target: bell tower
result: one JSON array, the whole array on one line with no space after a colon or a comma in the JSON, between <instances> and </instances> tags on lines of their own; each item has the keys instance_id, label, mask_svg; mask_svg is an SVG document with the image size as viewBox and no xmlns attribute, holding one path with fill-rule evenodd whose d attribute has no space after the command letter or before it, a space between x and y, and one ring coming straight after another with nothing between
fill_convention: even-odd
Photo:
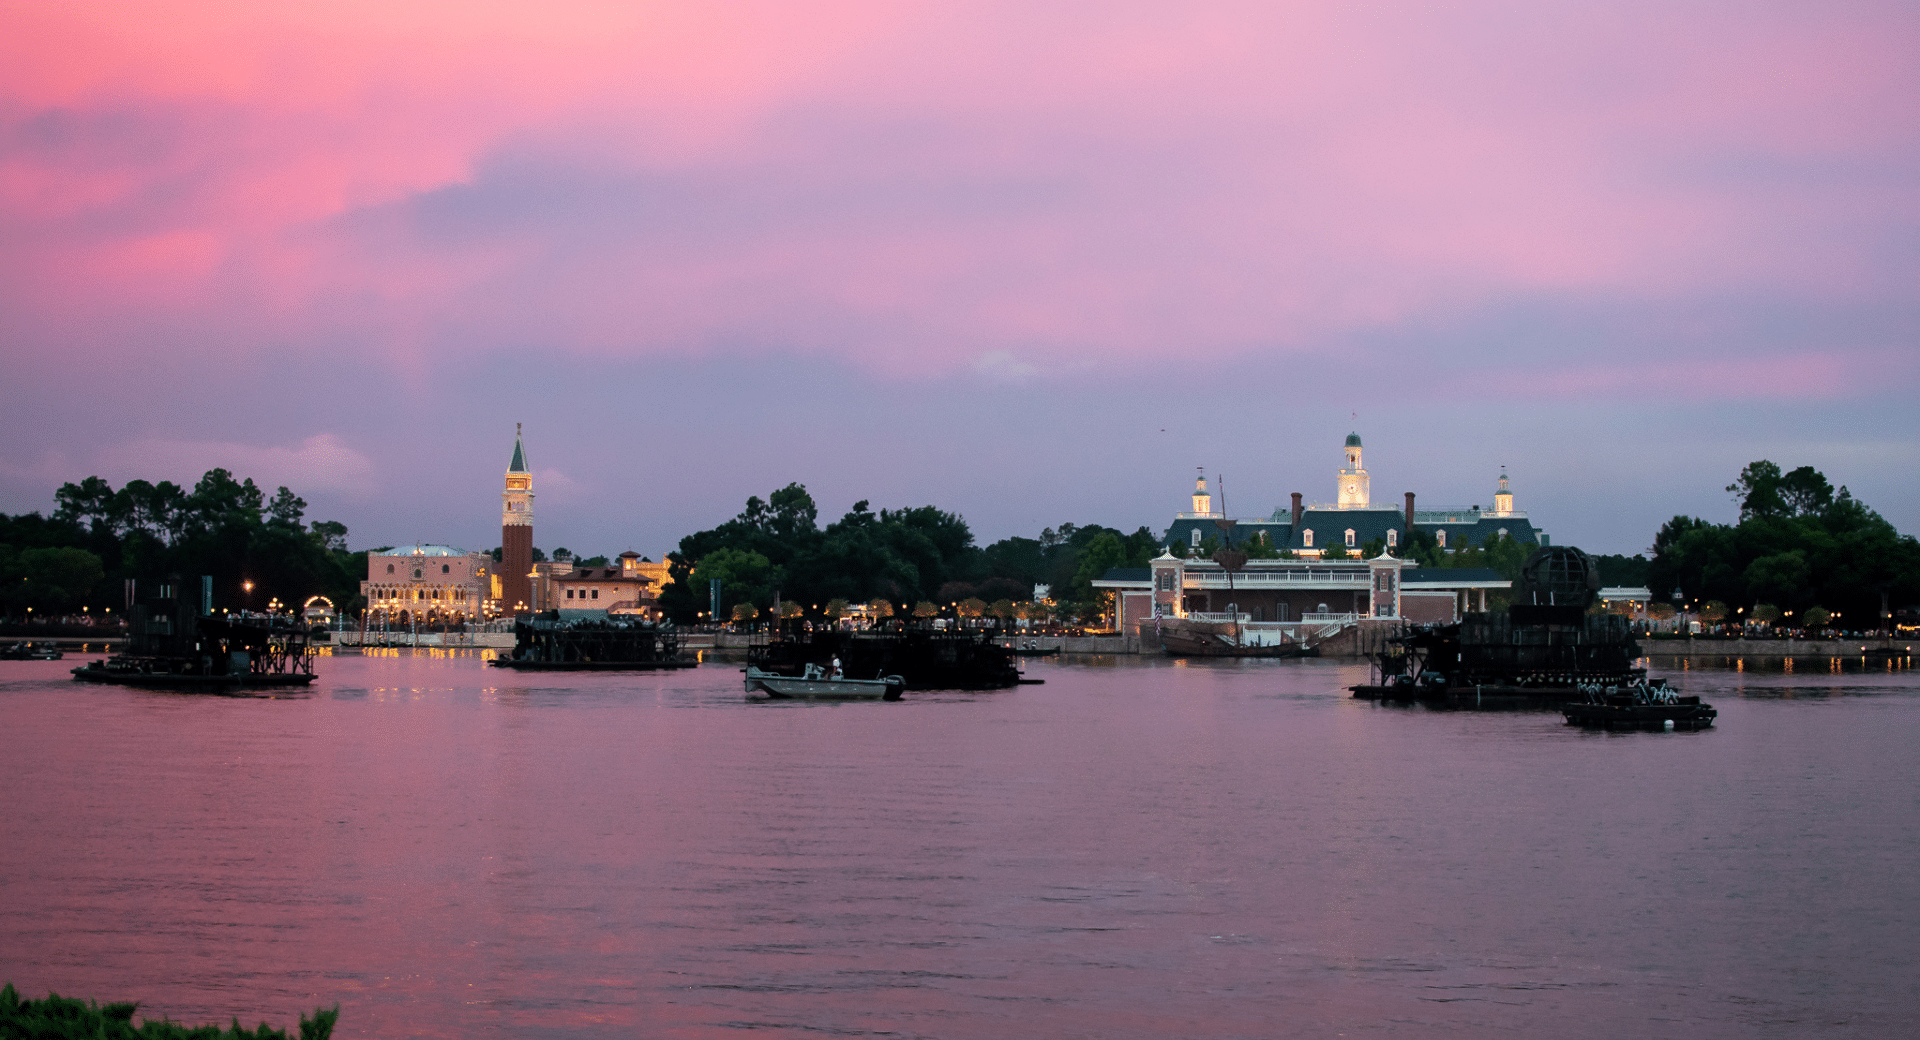
<instances>
[{"instance_id":1,"label":"bell tower","mask_svg":"<svg viewBox=\"0 0 1920 1040\"><path fill-rule=\"evenodd\" d=\"M1513 513L1513 497L1508 476L1503 468L1499 477L1496 491L1494 497L1494 511L1498 514L1504 516Z\"/></svg>"},{"instance_id":2,"label":"bell tower","mask_svg":"<svg viewBox=\"0 0 1920 1040\"><path fill-rule=\"evenodd\" d=\"M1362 441L1355 431L1346 438L1344 451L1346 466L1339 471L1337 482L1337 504L1339 508L1367 508L1370 502L1369 478L1362 461Z\"/></svg>"},{"instance_id":3,"label":"bell tower","mask_svg":"<svg viewBox=\"0 0 1920 1040\"><path fill-rule=\"evenodd\" d=\"M526 466L520 424L516 423L516 441L504 482L502 522L502 559L497 569L501 588L500 610L506 614L515 614L532 609L531 593L533 500L531 475Z\"/></svg>"}]
</instances>

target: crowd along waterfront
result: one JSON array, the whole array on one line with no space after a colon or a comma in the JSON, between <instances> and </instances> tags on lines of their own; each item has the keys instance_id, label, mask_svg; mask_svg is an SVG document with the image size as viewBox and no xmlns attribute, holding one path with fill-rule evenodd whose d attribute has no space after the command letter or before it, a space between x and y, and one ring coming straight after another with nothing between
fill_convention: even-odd
<instances>
[{"instance_id":1,"label":"crowd along waterfront","mask_svg":"<svg viewBox=\"0 0 1920 1040\"><path fill-rule=\"evenodd\" d=\"M1920 736L1920 679L1909 669L1850 665L1730 669L1654 659L1654 672L1719 705L1721 722L1708 732L1607 734L1567 727L1553 711L1448 712L1352 700L1363 662L1069 657L1028 663L1046 685L846 704L750 701L735 662L660 673L508 673L471 654L387 653L322 659L312 688L276 698L206 697L73 683L69 661L0 663L9 752L0 758L0 974L26 993L102 994L181 1021L282 1019L339 1002L341 1037L876 1035L915 1037L1102 1036L1882 1037L1906 1032L1920 1003L1920 839L1910 751Z\"/></svg>"}]
</instances>

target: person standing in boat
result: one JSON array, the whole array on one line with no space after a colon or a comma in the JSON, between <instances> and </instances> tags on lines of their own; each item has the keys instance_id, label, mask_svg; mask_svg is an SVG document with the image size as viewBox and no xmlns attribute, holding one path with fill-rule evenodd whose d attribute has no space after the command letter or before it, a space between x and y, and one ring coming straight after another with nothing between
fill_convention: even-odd
<instances>
[{"instance_id":1,"label":"person standing in boat","mask_svg":"<svg viewBox=\"0 0 1920 1040\"><path fill-rule=\"evenodd\" d=\"M838 679L842 677L842 668L840 660L836 655L831 661L827 677L830 679Z\"/></svg>"}]
</instances>

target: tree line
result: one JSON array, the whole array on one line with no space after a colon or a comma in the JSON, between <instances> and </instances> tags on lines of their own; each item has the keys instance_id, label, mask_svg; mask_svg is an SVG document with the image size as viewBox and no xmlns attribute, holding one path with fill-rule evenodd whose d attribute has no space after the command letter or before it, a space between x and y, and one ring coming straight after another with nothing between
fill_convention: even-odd
<instances>
[{"instance_id":1,"label":"tree line","mask_svg":"<svg viewBox=\"0 0 1920 1040\"><path fill-rule=\"evenodd\" d=\"M1076 617L1098 613L1100 603L1091 584L1114 566L1142 566L1159 551L1158 541L1144 526L1131 534L1097 525L1066 524L1044 530L1038 538L1011 537L981 548L960 515L929 506L873 510L868 500L860 500L838 520L821 527L816 503L803 485L793 482L764 498L750 496L740 514L717 527L685 536L668 558L672 581L661 594L661 606L677 621L693 622L710 609L710 581L721 582L721 618L730 617L739 604L769 610L776 596L810 615L825 611L826 604L884 601L903 615L924 604L1030 600L1036 584L1050 585L1052 597Z\"/></svg>"},{"instance_id":2,"label":"tree line","mask_svg":"<svg viewBox=\"0 0 1920 1040\"><path fill-rule=\"evenodd\" d=\"M192 488L135 479L118 489L98 476L63 485L55 495L57 507L50 517L34 513L0 517L0 609L13 617L25 614L118 613L124 603L122 579L157 580L177 575L197 594L199 576L211 575L217 607L261 609L273 600L296 607L314 594L326 595L341 610L357 609L365 556L347 551L347 526L334 521L305 522L306 502L283 485L270 497L250 479L236 480L228 470L217 468L207 471Z\"/></svg>"},{"instance_id":3,"label":"tree line","mask_svg":"<svg viewBox=\"0 0 1920 1040\"><path fill-rule=\"evenodd\" d=\"M1808 465L1786 472L1768 459L1750 463L1726 489L1741 506L1736 524L1718 524L1681 514L1664 524L1655 538L1647 583L1657 602L1671 602L1678 593L1687 605L1712 603L1724 618L1784 619L1790 623L1818 627L1829 615L1837 615L1845 628L1879 628L1883 597L1891 610L1920 600L1920 545L1842 487L1836 491L1824 475Z\"/></svg>"},{"instance_id":4,"label":"tree line","mask_svg":"<svg viewBox=\"0 0 1920 1040\"><path fill-rule=\"evenodd\" d=\"M825 527L805 486L791 482L715 528L687 535L669 557L671 583L661 591L661 604L676 621L692 622L709 609L709 579L721 581L723 618L739 605L769 610L776 596L811 613L834 601L865 603L883 599L904 615L925 604L1023 602L1042 584L1068 615L1091 618L1105 606L1091 583L1116 567L1144 568L1163 548L1154 533L1071 523L979 547L962 516L930 506L874 510L865 499ZM251 480L214 468L190 488L136 479L117 489L98 476L60 487L53 514L0 515L0 611L11 616L117 610L123 602L120 579L213 576L217 605L262 607L274 599L293 607L320 593L348 614L358 610L366 553L347 551L344 523L305 521L306 502L283 485L269 496ZM1647 586L1660 604L1682 592L1688 604L1715 602L1732 618L1783 618L1800 623L1830 612L1859 628L1874 628L1884 593L1891 608L1920 602L1920 544L1810 466L1788 471L1760 459L1727 488L1741 508L1733 525L1676 515L1656 534L1651 557L1598 556L1603 585ZM1512 580L1533 545L1502 539L1477 547L1443 551L1426 532L1412 531L1398 551L1426 567L1487 567ZM1233 546L1255 559L1288 555L1258 542L1235 539ZM1220 543L1210 540L1187 554L1208 557ZM1377 556L1385 544L1360 546L1358 556ZM608 565L599 555L580 564Z\"/></svg>"}]
</instances>

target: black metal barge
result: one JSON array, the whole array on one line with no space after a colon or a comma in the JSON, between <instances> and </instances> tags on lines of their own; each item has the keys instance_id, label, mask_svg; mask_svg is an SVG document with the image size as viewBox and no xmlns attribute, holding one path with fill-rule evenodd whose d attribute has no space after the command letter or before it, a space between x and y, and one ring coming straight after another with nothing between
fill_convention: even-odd
<instances>
[{"instance_id":1,"label":"black metal barge","mask_svg":"<svg viewBox=\"0 0 1920 1040\"><path fill-rule=\"evenodd\" d=\"M1581 696L1582 687L1622 687L1644 682L1645 670L1635 665L1642 652L1627 618L1616 615L1587 613L1599 586L1597 569L1590 558L1574 547L1553 547L1536 550L1523 565L1518 600L1504 612L1473 612L1454 625L1413 626L1392 640L1374 660L1374 681L1351 688L1354 697L1466 708L1558 708Z\"/></svg>"},{"instance_id":2,"label":"black metal barge","mask_svg":"<svg viewBox=\"0 0 1920 1040\"><path fill-rule=\"evenodd\" d=\"M697 660L682 656L677 632L671 623L620 619L564 621L549 617L519 619L515 625L516 643L511 652L490 662L495 666L523 670L601 670L608 671L673 669L696 667Z\"/></svg>"},{"instance_id":3,"label":"black metal barge","mask_svg":"<svg viewBox=\"0 0 1920 1040\"><path fill-rule=\"evenodd\" d=\"M122 652L71 671L77 681L199 692L248 694L262 690L302 687L314 682L308 624L291 615L245 613L216 615L211 612L210 580L202 579L202 611L194 610L177 577L154 585L153 595L130 606L127 642Z\"/></svg>"}]
</instances>

